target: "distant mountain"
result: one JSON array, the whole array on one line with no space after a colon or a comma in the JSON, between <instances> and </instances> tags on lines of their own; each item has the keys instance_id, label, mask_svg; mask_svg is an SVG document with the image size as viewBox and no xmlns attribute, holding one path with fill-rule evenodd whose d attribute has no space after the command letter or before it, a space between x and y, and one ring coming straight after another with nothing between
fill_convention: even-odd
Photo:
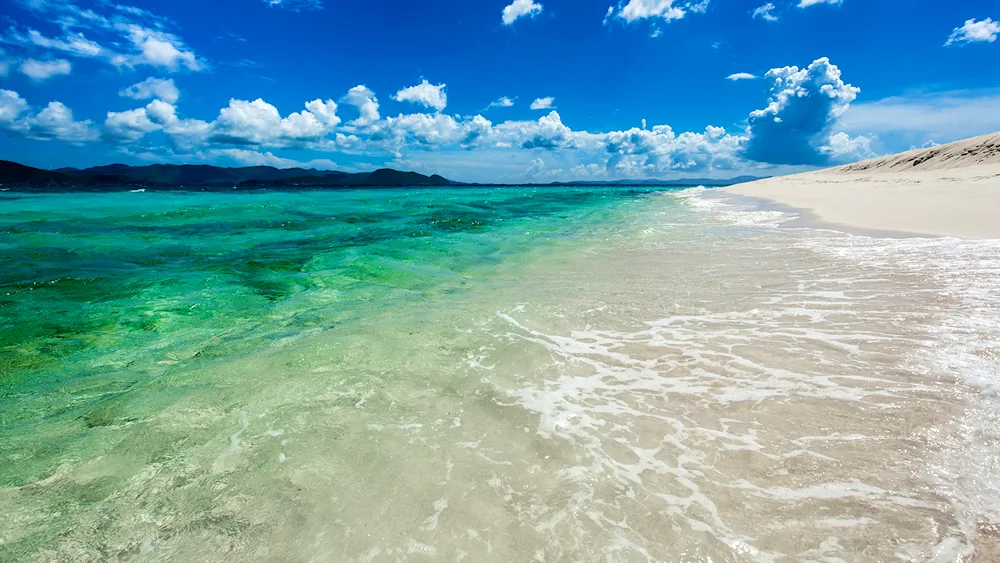
<instances>
[{"instance_id":1,"label":"distant mountain","mask_svg":"<svg viewBox=\"0 0 1000 563\"><path fill-rule=\"evenodd\" d=\"M50 171L29 167L13 162L0 160L0 187L26 187L40 189L62 188L76 186L88 186L93 184L92 180L79 178L63 173Z\"/></svg>"},{"instance_id":2,"label":"distant mountain","mask_svg":"<svg viewBox=\"0 0 1000 563\"><path fill-rule=\"evenodd\" d=\"M384 169L363 173L351 173L298 168L280 169L264 166L237 168L227 168L204 165L165 165L133 166L118 164L81 169L62 168L51 171L33 168L6 161L0 161L0 187L59 190L104 191L139 187L164 190L189 189L227 189L382 187L503 186L507 184L477 184L452 182L438 175L426 176L418 173ZM673 180L619 180L608 182L560 182L548 184L516 184L531 186L553 187L568 186L725 186L761 179L753 176L743 176L726 180L700 178Z\"/></svg>"},{"instance_id":3,"label":"distant mountain","mask_svg":"<svg viewBox=\"0 0 1000 563\"><path fill-rule=\"evenodd\" d=\"M197 187L202 186L233 186L246 182L259 181L269 183L296 177L307 177L345 176L345 173L296 168L290 169L277 169L272 167L260 166L240 168L226 168L204 165L156 165L133 167L121 164L115 164L107 166L94 167L81 170L65 169L60 170L77 177L98 179L103 183L113 183L115 178L127 178L140 182L160 185Z\"/></svg>"},{"instance_id":4,"label":"distant mountain","mask_svg":"<svg viewBox=\"0 0 1000 563\"><path fill-rule=\"evenodd\" d=\"M115 164L84 169L66 168L50 171L25 166L12 162L0 161L0 187L43 189L73 188L82 191L108 190L141 187L156 189L206 189L231 188L256 189L271 187L291 188L298 187L316 188L327 187L366 187L449 186L453 183L439 175L427 176L417 173L383 169L368 173L353 174L337 171L323 171L312 169L280 169L262 166L239 168L226 168L203 165L155 165L134 167L122 164Z\"/></svg>"}]
</instances>

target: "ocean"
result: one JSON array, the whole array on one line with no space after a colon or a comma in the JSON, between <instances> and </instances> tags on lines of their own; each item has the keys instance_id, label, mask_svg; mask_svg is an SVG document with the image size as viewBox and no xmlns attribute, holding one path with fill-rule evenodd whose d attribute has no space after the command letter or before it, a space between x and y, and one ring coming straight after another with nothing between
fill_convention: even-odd
<instances>
[{"instance_id":1,"label":"ocean","mask_svg":"<svg viewBox=\"0 0 1000 563\"><path fill-rule=\"evenodd\" d=\"M802 226L788 213L728 200L705 188L438 188L301 191L50 194L0 193L0 561L684 561L993 561L1000 556L1000 299L1000 241L876 238Z\"/></svg>"}]
</instances>

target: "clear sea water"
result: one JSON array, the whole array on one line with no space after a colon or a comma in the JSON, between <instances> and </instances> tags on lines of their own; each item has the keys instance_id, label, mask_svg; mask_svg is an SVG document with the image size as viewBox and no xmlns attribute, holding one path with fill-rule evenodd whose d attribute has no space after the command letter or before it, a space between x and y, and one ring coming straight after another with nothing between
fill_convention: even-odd
<instances>
[{"instance_id":1,"label":"clear sea water","mask_svg":"<svg viewBox=\"0 0 1000 563\"><path fill-rule=\"evenodd\" d=\"M795 227L788 213L748 208L705 191L619 188L554 189L510 188L203 193L0 194L0 561L994 561L1000 554L1000 474L997 394L1000 369L1000 242L947 239L882 239Z\"/></svg>"}]
</instances>

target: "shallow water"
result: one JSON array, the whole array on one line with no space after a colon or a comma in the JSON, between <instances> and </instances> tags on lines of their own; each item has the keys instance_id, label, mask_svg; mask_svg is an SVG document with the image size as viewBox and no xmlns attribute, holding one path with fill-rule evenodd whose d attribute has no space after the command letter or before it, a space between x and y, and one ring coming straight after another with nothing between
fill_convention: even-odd
<instances>
[{"instance_id":1,"label":"shallow water","mask_svg":"<svg viewBox=\"0 0 1000 563\"><path fill-rule=\"evenodd\" d=\"M483 189L183 194L0 195L0 514L0 560L7 561L863 561L992 561L1000 554L997 382L1000 371L1000 243L933 239L881 239L781 226L791 215L739 207L706 191Z\"/></svg>"}]
</instances>

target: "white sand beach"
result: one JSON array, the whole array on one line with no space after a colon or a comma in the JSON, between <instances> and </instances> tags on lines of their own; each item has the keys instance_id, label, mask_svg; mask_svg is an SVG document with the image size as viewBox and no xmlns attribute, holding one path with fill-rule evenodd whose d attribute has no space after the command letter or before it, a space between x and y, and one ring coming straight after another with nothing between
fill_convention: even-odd
<instances>
[{"instance_id":1,"label":"white sand beach","mask_svg":"<svg viewBox=\"0 0 1000 563\"><path fill-rule=\"evenodd\" d=\"M841 167L808 173L768 179L726 188L727 193L764 199L808 211L821 221L853 229L872 230L974 239L1000 239L1000 132L926 149L921 149Z\"/></svg>"}]
</instances>

